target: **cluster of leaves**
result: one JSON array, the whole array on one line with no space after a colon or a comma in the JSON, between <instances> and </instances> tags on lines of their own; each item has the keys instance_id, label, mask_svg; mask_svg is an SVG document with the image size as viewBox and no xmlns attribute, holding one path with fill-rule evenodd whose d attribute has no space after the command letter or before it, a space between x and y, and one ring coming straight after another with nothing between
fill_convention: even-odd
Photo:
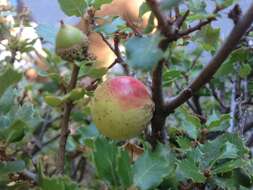
<instances>
[{"instance_id":1,"label":"cluster of leaves","mask_svg":"<svg viewBox=\"0 0 253 190\"><path fill-rule=\"evenodd\" d=\"M0 85L0 189L26 189L31 188L45 190L51 189L64 190L74 190L99 189L104 186L110 189L124 190L175 189L190 189L194 187L214 189L244 190L252 188L253 182L253 160L241 134L226 132L231 118L229 114L221 114L220 105L214 100L209 97L213 96L207 86L196 94L203 99L201 106L208 118L205 124L185 106L173 113L173 118L169 117L166 124L170 138L168 144L158 144L154 151L144 138L137 138L132 151L120 142L115 142L101 136L90 119L90 113L86 105L92 95L92 91L83 90L80 86L65 95L58 95L70 79L70 66L49 50L45 50L47 54L47 71L37 70L40 76L48 80L44 83L30 83L18 71L14 70L7 58L0 74L0 81L6 81ZM115 33L124 33L129 37L122 42L125 48L124 59L132 70L139 69L145 72L145 77L149 79L149 73L163 57L171 64L169 69L164 69L163 76L163 85L165 89L171 89L176 92L186 85L188 81L194 78L204 66L206 55L213 55L220 44L220 31L208 25L192 35L191 42L188 38L180 39L171 43L168 49L164 52L159 48L159 42L164 38L157 32L153 32L155 28L155 16L151 14L146 28L141 36L134 36L132 31L121 17L109 18L109 21L93 30L103 33L107 38L113 37ZM246 46L242 45L233 52L216 74L210 85L215 86L220 90L231 83L226 77L239 76L242 80L247 78L251 73L252 63L252 54ZM58 144L55 140L59 137L59 116L62 110L62 105L70 100L75 102L75 108L71 114L71 133L66 144L66 171L65 176L53 176L55 169L55 152L58 148ZM110 0L59 0L59 4L66 15L82 17L88 7L93 6L98 9L104 4L113 2ZM196 21L213 17L220 17L219 13L208 12L206 8L206 1L189 0L186 4L189 8L190 12L182 28L186 29L189 24ZM92 63L86 62L74 63L80 66L79 78L90 77L100 80L108 69L91 67ZM55 32L46 27L39 26L38 33L48 42L54 43ZM17 47L9 46L10 50L14 49L18 51L29 52L34 42L26 41ZM183 1L164 1L160 6L160 10L169 10ZM229 7L234 1L232 0L216 0L217 7ZM147 4L143 3L140 9L140 17L150 10ZM230 89L225 89L225 100L227 101L231 95ZM84 159L87 167L91 167L90 171L78 165ZM40 139L42 143L33 145L32 137ZM88 181L82 181L83 172L88 172ZM142 150L137 155L135 149ZM249 91L252 92L253 86L249 86ZM13 174L19 176L13 180ZM74 176L80 176L80 181Z\"/></svg>"}]
</instances>

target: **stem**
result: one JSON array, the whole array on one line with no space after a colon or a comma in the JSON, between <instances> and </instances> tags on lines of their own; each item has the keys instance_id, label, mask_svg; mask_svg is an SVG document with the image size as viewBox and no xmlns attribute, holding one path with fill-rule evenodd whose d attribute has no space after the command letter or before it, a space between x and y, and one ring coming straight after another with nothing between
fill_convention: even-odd
<instances>
[{"instance_id":1,"label":"stem","mask_svg":"<svg viewBox=\"0 0 253 190\"><path fill-rule=\"evenodd\" d=\"M235 26L222 46L216 54L209 63L201 72L194 81L192 81L190 85L178 95L168 102L167 101L166 110L167 114L171 113L171 112L184 103L195 93L203 86L210 81L219 68L240 41L243 36L253 22L253 2L250 6L250 7L246 13L238 22Z\"/></svg>"},{"instance_id":2,"label":"stem","mask_svg":"<svg viewBox=\"0 0 253 190\"><path fill-rule=\"evenodd\" d=\"M68 125L69 127L70 114L73 107L73 101L69 101L64 104L64 111L60 126L61 126L61 130L59 146L58 157L56 164L57 166L57 173L62 174L64 173L64 164L65 156L66 144L69 132L69 130ZM73 64L73 67L71 79L67 90L69 92L73 89L75 88L77 82L79 70L80 68L75 64Z\"/></svg>"},{"instance_id":3,"label":"stem","mask_svg":"<svg viewBox=\"0 0 253 190\"><path fill-rule=\"evenodd\" d=\"M235 79L232 84L232 89L231 100L230 111L231 109L230 114L230 127L228 129L229 132L233 132L235 129L236 124L236 120L237 104L236 96L237 94L237 85L238 81L239 80Z\"/></svg>"},{"instance_id":4,"label":"stem","mask_svg":"<svg viewBox=\"0 0 253 190\"><path fill-rule=\"evenodd\" d=\"M166 119L166 115L163 113L164 105L162 87L162 72L164 61L165 60L163 60L159 62L157 66L153 72L152 79L152 97L155 104L155 111L153 117L151 121L152 129L152 134L149 140L153 148L156 146L158 140L159 141L163 143L166 143L167 137L166 130L164 126L165 124Z\"/></svg>"}]
</instances>

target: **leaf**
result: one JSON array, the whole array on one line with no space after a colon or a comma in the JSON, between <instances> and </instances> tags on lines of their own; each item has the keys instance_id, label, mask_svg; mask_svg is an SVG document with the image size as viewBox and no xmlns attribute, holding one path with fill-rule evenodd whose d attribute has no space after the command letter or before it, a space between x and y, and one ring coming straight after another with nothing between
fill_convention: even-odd
<instances>
[{"instance_id":1,"label":"leaf","mask_svg":"<svg viewBox=\"0 0 253 190\"><path fill-rule=\"evenodd\" d=\"M162 145L161 146L160 143L155 152L147 151L135 162L134 167L134 185L138 187L142 190L147 190L157 186L158 185L162 182L165 177L171 174L174 170L174 158L166 146Z\"/></svg>"},{"instance_id":2,"label":"leaf","mask_svg":"<svg viewBox=\"0 0 253 190\"><path fill-rule=\"evenodd\" d=\"M186 132L189 137L193 139L197 139L199 132L200 134L201 125L199 118L193 115L184 108L181 108L180 111L182 112L180 112L183 116L183 121L180 127L182 129Z\"/></svg>"},{"instance_id":3,"label":"leaf","mask_svg":"<svg viewBox=\"0 0 253 190\"><path fill-rule=\"evenodd\" d=\"M227 7L231 5L235 2L237 1L233 0L217 0L216 3L220 6Z\"/></svg>"},{"instance_id":4,"label":"leaf","mask_svg":"<svg viewBox=\"0 0 253 190\"><path fill-rule=\"evenodd\" d=\"M114 33L126 25L125 21L122 18L118 17L117 18L112 20L112 21L110 20L104 24L100 26L95 29L96 32L102 32L108 35L110 35Z\"/></svg>"},{"instance_id":5,"label":"leaf","mask_svg":"<svg viewBox=\"0 0 253 190\"><path fill-rule=\"evenodd\" d=\"M246 77L251 73L252 69L250 65L248 64L242 64L240 68L239 73L240 77L245 78Z\"/></svg>"},{"instance_id":6,"label":"leaf","mask_svg":"<svg viewBox=\"0 0 253 190\"><path fill-rule=\"evenodd\" d=\"M228 158L233 159L231 158L236 158L240 155L238 155L238 150L236 146L236 145L233 144L229 142L227 142L226 141L224 150L221 156L220 155L220 159L224 159Z\"/></svg>"},{"instance_id":7,"label":"leaf","mask_svg":"<svg viewBox=\"0 0 253 190\"><path fill-rule=\"evenodd\" d=\"M87 9L87 5L85 1L86 0L58 0L58 4L59 3L61 8L66 15L71 16L76 16L80 17L84 14L86 7Z\"/></svg>"},{"instance_id":8,"label":"leaf","mask_svg":"<svg viewBox=\"0 0 253 190\"><path fill-rule=\"evenodd\" d=\"M117 162L118 163L117 166L116 171L117 169L117 173L120 179L120 184L121 184L126 188L127 188L133 184L133 171L131 166L131 162L129 156L129 154L125 151L120 151Z\"/></svg>"},{"instance_id":9,"label":"leaf","mask_svg":"<svg viewBox=\"0 0 253 190\"><path fill-rule=\"evenodd\" d=\"M215 112L213 112L213 113L208 119L207 124L206 124L208 129L210 130L208 131L223 131L227 126L228 128L228 125L223 127L223 126L221 125L226 124L227 124L228 120L229 122L230 116L229 114L220 115L222 116L217 116Z\"/></svg>"},{"instance_id":10,"label":"leaf","mask_svg":"<svg viewBox=\"0 0 253 190\"><path fill-rule=\"evenodd\" d=\"M243 167L244 164L245 166L245 161L241 160L242 159L238 159L236 160L232 160L222 164L212 170L213 175L214 174L225 173L233 170L237 168Z\"/></svg>"},{"instance_id":11,"label":"leaf","mask_svg":"<svg viewBox=\"0 0 253 190\"><path fill-rule=\"evenodd\" d=\"M119 184L119 180L116 172L115 169L117 165L116 163L117 153L118 152L117 147L112 141L108 141L104 138L100 137L95 140L94 146L95 149L93 154L95 166L96 166L97 174L98 174L100 178L104 179L114 186L120 185Z\"/></svg>"},{"instance_id":12,"label":"leaf","mask_svg":"<svg viewBox=\"0 0 253 190\"><path fill-rule=\"evenodd\" d=\"M146 71L151 71L158 62L163 57L163 53L161 49L158 46L159 43L161 39L161 35L151 35L153 36L135 37L134 37L128 40L125 45L126 49L127 60L127 64L136 69L140 69Z\"/></svg>"},{"instance_id":13,"label":"leaf","mask_svg":"<svg viewBox=\"0 0 253 190\"><path fill-rule=\"evenodd\" d=\"M184 159L184 160L179 161L177 169L180 174L187 179L191 179L194 181L192 182L203 183L206 179L202 172L200 171L199 167L195 164L193 160L188 159Z\"/></svg>"},{"instance_id":14,"label":"leaf","mask_svg":"<svg viewBox=\"0 0 253 190\"><path fill-rule=\"evenodd\" d=\"M178 139L176 140L179 145L181 149L188 149L192 147L191 140L189 138L183 137L179 136L181 137L176 138Z\"/></svg>"},{"instance_id":15,"label":"leaf","mask_svg":"<svg viewBox=\"0 0 253 190\"><path fill-rule=\"evenodd\" d=\"M201 31L197 32L195 37L194 38L203 49L207 51L215 51L218 45L220 34L220 30L221 29L217 28L218 29L212 28L209 24L201 29Z\"/></svg>"},{"instance_id":16,"label":"leaf","mask_svg":"<svg viewBox=\"0 0 253 190\"><path fill-rule=\"evenodd\" d=\"M56 96L50 95L48 95L44 97L45 102L49 105L53 107L57 107L62 105L64 101L63 102L62 98Z\"/></svg>"},{"instance_id":17,"label":"leaf","mask_svg":"<svg viewBox=\"0 0 253 190\"><path fill-rule=\"evenodd\" d=\"M148 24L146 28L144 29L144 33L147 34L153 31L155 27L155 17L153 13L151 13L148 20Z\"/></svg>"},{"instance_id":18,"label":"leaf","mask_svg":"<svg viewBox=\"0 0 253 190\"><path fill-rule=\"evenodd\" d=\"M23 160L20 160L16 161L12 161L4 162L0 162L0 175L16 172L19 172L25 169L25 162Z\"/></svg>"},{"instance_id":19,"label":"leaf","mask_svg":"<svg viewBox=\"0 0 253 190\"><path fill-rule=\"evenodd\" d=\"M105 138L100 137L95 140L94 146L95 150L93 154L94 160L98 175L103 179L104 179L108 182L113 186L118 187L124 187L124 189L126 189L131 185L132 185L133 176L132 167L131 165L129 156L127 152L117 147L115 143L111 141L106 140Z\"/></svg>"},{"instance_id":20,"label":"leaf","mask_svg":"<svg viewBox=\"0 0 253 190\"><path fill-rule=\"evenodd\" d=\"M6 137L7 135L6 141L9 143L17 142L22 140L25 135L25 130L27 126L25 122L21 120L17 120L10 126L11 127L5 130Z\"/></svg>"},{"instance_id":21,"label":"leaf","mask_svg":"<svg viewBox=\"0 0 253 190\"><path fill-rule=\"evenodd\" d=\"M204 1L198 0L190 0L189 3L189 7L190 11L194 12L195 13L206 13L205 8L206 10L206 3Z\"/></svg>"},{"instance_id":22,"label":"leaf","mask_svg":"<svg viewBox=\"0 0 253 190\"><path fill-rule=\"evenodd\" d=\"M11 108L14 104L15 99L16 95L15 97L15 92L13 88L8 88L0 98L0 113L1 113L5 114L9 112Z\"/></svg>"},{"instance_id":23,"label":"leaf","mask_svg":"<svg viewBox=\"0 0 253 190\"><path fill-rule=\"evenodd\" d=\"M216 74L215 75L216 77L220 77L227 76L229 74L234 74L238 72L234 67L234 63L243 62L247 62L250 56L249 51L245 48L241 48L234 50L227 59L221 66L218 70Z\"/></svg>"},{"instance_id":24,"label":"leaf","mask_svg":"<svg viewBox=\"0 0 253 190\"><path fill-rule=\"evenodd\" d=\"M4 81L5 82L1 82L0 89L0 98L2 95L8 87L19 82L21 80L22 76L22 74L14 70L10 67L8 67L1 73L0 74L0 81Z\"/></svg>"},{"instance_id":25,"label":"leaf","mask_svg":"<svg viewBox=\"0 0 253 190\"><path fill-rule=\"evenodd\" d=\"M95 0L94 4L93 4L96 9L100 9L100 7L104 4L108 4L112 2L112 0Z\"/></svg>"},{"instance_id":26,"label":"leaf","mask_svg":"<svg viewBox=\"0 0 253 190\"><path fill-rule=\"evenodd\" d=\"M88 126L80 127L77 130L76 135L78 139L79 137L79 141L81 144L85 144L86 142L86 140L93 139L97 137L98 137L99 133L95 125L93 123Z\"/></svg>"},{"instance_id":27,"label":"leaf","mask_svg":"<svg viewBox=\"0 0 253 190\"><path fill-rule=\"evenodd\" d=\"M85 94L85 90L82 88L76 88L72 90L70 92L64 96L62 100L65 101L69 100L74 101L78 100L82 98L83 98L84 94Z\"/></svg>"},{"instance_id":28,"label":"leaf","mask_svg":"<svg viewBox=\"0 0 253 190\"><path fill-rule=\"evenodd\" d=\"M41 190L54 190L52 189L59 190L80 190L80 189L77 184L72 181L67 177L63 176L64 177L51 177L51 178L43 176L42 179L40 179L39 187L41 187Z\"/></svg>"},{"instance_id":29,"label":"leaf","mask_svg":"<svg viewBox=\"0 0 253 190\"><path fill-rule=\"evenodd\" d=\"M80 71L83 74L81 75L86 75L92 77L92 78L96 78L98 79L104 76L107 72L107 68L102 68L104 67L98 68L92 67L84 65L82 65Z\"/></svg>"},{"instance_id":30,"label":"leaf","mask_svg":"<svg viewBox=\"0 0 253 190\"><path fill-rule=\"evenodd\" d=\"M139 17L141 17L146 13L150 11L150 8L146 2L143 2L139 9Z\"/></svg>"},{"instance_id":31,"label":"leaf","mask_svg":"<svg viewBox=\"0 0 253 190\"><path fill-rule=\"evenodd\" d=\"M163 74L163 85L167 87L168 86L169 86L175 81L181 78L181 72L177 70L173 69L169 70L166 70Z\"/></svg>"},{"instance_id":32,"label":"leaf","mask_svg":"<svg viewBox=\"0 0 253 190\"><path fill-rule=\"evenodd\" d=\"M26 124L30 127L34 127L38 125L42 120L41 116L39 114L39 110L34 108L34 106L33 105L29 103L25 103L17 108L14 107L8 114L11 120L15 120L19 119L20 120L25 121Z\"/></svg>"}]
</instances>

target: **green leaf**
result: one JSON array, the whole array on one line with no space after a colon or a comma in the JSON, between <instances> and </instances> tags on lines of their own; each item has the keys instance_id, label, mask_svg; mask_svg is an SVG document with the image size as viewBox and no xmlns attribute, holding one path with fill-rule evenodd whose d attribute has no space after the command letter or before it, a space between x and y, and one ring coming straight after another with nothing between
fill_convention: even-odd
<instances>
[{"instance_id":1,"label":"green leaf","mask_svg":"<svg viewBox=\"0 0 253 190\"><path fill-rule=\"evenodd\" d=\"M216 51L216 49L218 46L219 39L220 35L220 29L218 28L216 29L209 25L207 25L200 30L202 31L197 32L195 36L194 37L194 41L195 39L198 43L204 50L209 51Z\"/></svg>"},{"instance_id":2,"label":"green leaf","mask_svg":"<svg viewBox=\"0 0 253 190\"><path fill-rule=\"evenodd\" d=\"M222 131L230 125L228 125L223 127L223 126L221 125L226 124L227 124L228 120L229 122L230 116L229 114L225 114L220 116L216 116L218 115L214 112L213 113L208 119L207 124L206 124L208 129L211 131Z\"/></svg>"},{"instance_id":3,"label":"green leaf","mask_svg":"<svg viewBox=\"0 0 253 190\"><path fill-rule=\"evenodd\" d=\"M193 160L188 159L184 159L184 160L179 161L178 165L177 170L184 178L188 179L192 179L194 181L192 182L202 183L206 180L205 176L203 174L200 170L198 166L195 164Z\"/></svg>"},{"instance_id":4,"label":"green leaf","mask_svg":"<svg viewBox=\"0 0 253 190\"><path fill-rule=\"evenodd\" d=\"M189 7L190 11L194 12L195 13L206 13L206 3L204 1L200 0L190 0L189 3Z\"/></svg>"},{"instance_id":5,"label":"green leaf","mask_svg":"<svg viewBox=\"0 0 253 190\"><path fill-rule=\"evenodd\" d=\"M0 175L4 175L6 174L15 172L19 172L25 169L25 162L21 160L17 160L19 161L12 161L4 162L0 162Z\"/></svg>"},{"instance_id":6,"label":"green leaf","mask_svg":"<svg viewBox=\"0 0 253 190\"><path fill-rule=\"evenodd\" d=\"M15 94L16 96L14 89L12 88L8 88L0 98L0 113L1 113L5 114L9 112L11 108L14 104L15 98L16 97Z\"/></svg>"},{"instance_id":7,"label":"green leaf","mask_svg":"<svg viewBox=\"0 0 253 190\"><path fill-rule=\"evenodd\" d=\"M94 5L94 6L96 9L100 9L100 7L104 4L108 4L112 2L112 0L95 0Z\"/></svg>"},{"instance_id":8,"label":"green leaf","mask_svg":"<svg viewBox=\"0 0 253 190\"><path fill-rule=\"evenodd\" d=\"M83 98L84 94L85 94L85 90L82 88L76 88L72 90L62 98L63 99L59 102L63 101L62 100L65 101L68 100L75 101L80 99ZM58 104L60 105L62 103Z\"/></svg>"},{"instance_id":9,"label":"green leaf","mask_svg":"<svg viewBox=\"0 0 253 190\"><path fill-rule=\"evenodd\" d=\"M227 7L231 5L235 2L237 1L233 0L217 0L216 3L220 6Z\"/></svg>"},{"instance_id":10,"label":"green leaf","mask_svg":"<svg viewBox=\"0 0 253 190\"><path fill-rule=\"evenodd\" d=\"M40 179L39 188L40 186L41 190L80 190L80 189L77 184L72 181L67 177L63 176L64 177L42 177L42 179Z\"/></svg>"},{"instance_id":11,"label":"green leaf","mask_svg":"<svg viewBox=\"0 0 253 190\"><path fill-rule=\"evenodd\" d=\"M119 176L120 184L121 184L126 188L127 188L133 184L133 172L129 155L126 151L120 151L117 162L117 168L116 168L118 176Z\"/></svg>"},{"instance_id":12,"label":"green leaf","mask_svg":"<svg viewBox=\"0 0 253 190\"><path fill-rule=\"evenodd\" d=\"M107 68L97 68L84 65L81 65L81 67L80 71L82 74L83 75L90 76L90 77L98 79L103 77L107 72Z\"/></svg>"},{"instance_id":13,"label":"green leaf","mask_svg":"<svg viewBox=\"0 0 253 190\"><path fill-rule=\"evenodd\" d=\"M87 4L86 4L85 0L58 0L58 4L59 3L61 8L66 15L71 16L77 16L81 17L84 13L86 8L87 8Z\"/></svg>"},{"instance_id":14,"label":"green leaf","mask_svg":"<svg viewBox=\"0 0 253 190\"><path fill-rule=\"evenodd\" d=\"M237 168L243 167L244 164L245 166L245 161L240 159L236 159L238 160L232 160L222 164L217 167L215 167L212 171L213 174L225 173L233 170Z\"/></svg>"},{"instance_id":15,"label":"green leaf","mask_svg":"<svg viewBox=\"0 0 253 190\"><path fill-rule=\"evenodd\" d=\"M80 127L77 130L76 135L78 139L79 137L79 141L81 144L85 144L86 142L86 140L93 139L97 137L98 137L99 133L95 125L93 123L88 126Z\"/></svg>"},{"instance_id":16,"label":"green leaf","mask_svg":"<svg viewBox=\"0 0 253 190\"><path fill-rule=\"evenodd\" d=\"M227 59L221 66L218 70L216 74L214 75L217 77L223 77L228 75L229 74L234 74L238 72L234 67L234 64L239 62L244 63L242 62L247 62L250 56L249 51L245 48L241 48L234 50ZM242 73L243 75L245 71L245 75L247 72L246 70L250 69L246 67L249 67L247 66L243 69Z\"/></svg>"},{"instance_id":17,"label":"green leaf","mask_svg":"<svg viewBox=\"0 0 253 190\"><path fill-rule=\"evenodd\" d=\"M250 65L248 64L242 64L240 68L240 69L239 73L240 77L245 78L246 77L251 73L252 69Z\"/></svg>"},{"instance_id":18,"label":"green leaf","mask_svg":"<svg viewBox=\"0 0 253 190\"><path fill-rule=\"evenodd\" d=\"M153 13L151 13L148 20L148 24L144 31L145 34L149 34L148 33L152 32L155 27L155 17Z\"/></svg>"},{"instance_id":19,"label":"green leaf","mask_svg":"<svg viewBox=\"0 0 253 190\"><path fill-rule=\"evenodd\" d=\"M112 22L110 18L107 24L107 22L104 24L98 27L97 27L95 31L98 32L102 32L108 35L110 35L114 33L126 25L125 21L122 18L118 17L115 19L112 20Z\"/></svg>"},{"instance_id":20,"label":"green leaf","mask_svg":"<svg viewBox=\"0 0 253 190\"><path fill-rule=\"evenodd\" d=\"M139 9L139 17L141 17L146 13L151 10L150 9L150 8L146 2L143 2Z\"/></svg>"},{"instance_id":21,"label":"green leaf","mask_svg":"<svg viewBox=\"0 0 253 190\"><path fill-rule=\"evenodd\" d=\"M153 69L154 67L163 56L163 52L162 51L158 46L160 41L161 41L161 36L156 34L156 35L140 37L134 37L128 40L125 45L126 49L127 59L128 57L127 64L136 69L140 69L145 71L149 71Z\"/></svg>"},{"instance_id":22,"label":"green leaf","mask_svg":"<svg viewBox=\"0 0 253 190\"><path fill-rule=\"evenodd\" d=\"M231 158L236 158L240 155L238 155L238 150L236 146L236 145L233 144L229 142L226 142L225 145L225 147L222 154L221 153L220 159L224 159L228 158L233 159Z\"/></svg>"},{"instance_id":23,"label":"green leaf","mask_svg":"<svg viewBox=\"0 0 253 190\"><path fill-rule=\"evenodd\" d=\"M44 97L45 102L49 105L53 107L57 107L62 105L64 101L63 100L62 98L56 96L50 95L48 95Z\"/></svg>"},{"instance_id":24,"label":"green leaf","mask_svg":"<svg viewBox=\"0 0 253 190\"><path fill-rule=\"evenodd\" d=\"M147 151L135 162L134 167L134 185L138 187L142 190L147 190L155 187L161 183L165 177L170 175L174 170L175 169L174 160L174 156L173 156L165 145L160 145L160 143L155 152Z\"/></svg>"},{"instance_id":25,"label":"green leaf","mask_svg":"<svg viewBox=\"0 0 253 190\"><path fill-rule=\"evenodd\" d=\"M176 139L178 140L176 140L179 145L181 149L188 149L192 147L191 140L190 139L186 137L181 137L181 136Z\"/></svg>"},{"instance_id":26,"label":"green leaf","mask_svg":"<svg viewBox=\"0 0 253 190\"><path fill-rule=\"evenodd\" d=\"M5 130L6 137L7 135L6 141L9 143L17 142L22 140L25 135L25 130L27 127L26 123L24 121L20 120L17 120L10 126L11 127Z\"/></svg>"},{"instance_id":27,"label":"green leaf","mask_svg":"<svg viewBox=\"0 0 253 190\"><path fill-rule=\"evenodd\" d=\"M197 117L193 115L184 108L182 108L180 109L182 116L183 114L183 121L181 126L179 127L182 129L188 134L188 136L194 139L198 139L197 138L200 132L201 126L201 124L199 118L197 118Z\"/></svg>"},{"instance_id":28,"label":"green leaf","mask_svg":"<svg viewBox=\"0 0 253 190\"><path fill-rule=\"evenodd\" d=\"M18 71L13 70L11 67L7 67L1 74L0 72L0 81L4 81L5 82L1 82L0 89L0 98L2 95L8 87L17 83L21 80L22 76L22 74L17 72Z\"/></svg>"},{"instance_id":29,"label":"green leaf","mask_svg":"<svg viewBox=\"0 0 253 190\"><path fill-rule=\"evenodd\" d=\"M163 74L163 85L167 87L168 86L169 86L175 81L181 78L181 72L177 70L173 69L171 70L166 70Z\"/></svg>"},{"instance_id":30,"label":"green leaf","mask_svg":"<svg viewBox=\"0 0 253 190\"><path fill-rule=\"evenodd\" d=\"M119 185L119 181L118 176L115 170L117 165L116 160L118 151L117 147L112 141L108 141L104 138L100 137L95 140L94 146L95 149L93 153L94 161L96 167L97 173L98 174L100 178L104 179L114 186L115 186Z\"/></svg>"}]
</instances>

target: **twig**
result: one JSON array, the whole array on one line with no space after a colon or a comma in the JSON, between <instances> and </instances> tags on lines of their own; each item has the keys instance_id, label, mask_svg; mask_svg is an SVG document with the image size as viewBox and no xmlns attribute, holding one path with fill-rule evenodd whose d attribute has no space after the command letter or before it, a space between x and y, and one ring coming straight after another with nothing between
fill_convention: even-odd
<instances>
[{"instance_id":1,"label":"twig","mask_svg":"<svg viewBox=\"0 0 253 190\"><path fill-rule=\"evenodd\" d=\"M168 114L188 100L189 98L203 86L211 80L213 76L221 65L229 55L232 52L252 23L253 21L253 2L250 6L250 7L246 13L239 21L235 26L222 46L216 54L209 63L201 72L197 77L196 79L192 81L190 85L177 96L173 98L173 99L166 103L166 107L165 112Z\"/></svg>"},{"instance_id":2,"label":"twig","mask_svg":"<svg viewBox=\"0 0 253 190\"><path fill-rule=\"evenodd\" d=\"M68 123L69 125L70 114L73 106L73 102L71 101L64 103L64 111L62 119L60 126L61 126L61 130L59 146L58 157L56 164L57 168L57 173L62 174L64 173L64 166L65 154L66 144L69 132ZM80 68L75 64L73 64L73 67L71 79L67 90L69 92L73 89L75 88L77 81L79 70Z\"/></svg>"},{"instance_id":3,"label":"twig","mask_svg":"<svg viewBox=\"0 0 253 190\"><path fill-rule=\"evenodd\" d=\"M158 26L162 33L167 37L168 37L172 34L174 33L172 28L171 25L169 25L164 16L161 12L159 8L159 4L155 1L157 0L146 0L147 3L154 14L158 21Z\"/></svg>"},{"instance_id":4,"label":"twig","mask_svg":"<svg viewBox=\"0 0 253 190\"><path fill-rule=\"evenodd\" d=\"M237 82L239 82L235 79L232 84L231 102L230 109L230 127L228 128L228 132L233 132L235 127L236 118L237 106L238 105L236 100L237 88Z\"/></svg>"},{"instance_id":5,"label":"twig","mask_svg":"<svg viewBox=\"0 0 253 190\"><path fill-rule=\"evenodd\" d=\"M103 40L115 55L117 57L114 61L108 68L109 69L111 69L115 64L120 63L122 66L126 75L130 74L129 73L129 70L128 65L124 63L124 59L123 59L119 48L120 40L118 33L114 38L114 48L110 43L105 37L102 33L99 33L99 34Z\"/></svg>"},{"instance_id":6,"label":"twig","mask_svg":"<svg viewBox=\"0 0 253 190\"><path fill-rule=\"evenodd\" d=\"M252 147L253 145L253 133L248 140L246 144L248 147Z\"/></svg>"},{"instance_id":7,"label":"twig","mask_svg":"<svg viewBox=\"0 0 253 190\"><path fill-rule=\"evenodd\" d=\"M196 112L197 114L202 116L202 110L201 106L199 102L199 97L200 99L199 95L195 95L197 94L193 95L192 100L193 104L194 103L196 110Z\"/></svg>"},{"instance_id":8,"label":"twig","mask_svg":"<svg viewBox=\"0 0 253 190\"><path fill-rule=\"evenodd\" d=\"M175 22L176 25L178 30L179 30L188 16L190 12L191 11L187 10L184 15L177 18Z\"/></svg>"},{"instance_id":9,"label":"twig","mask_svg":"<svg viewBox=\"0 0 253 190\"><path fill-rule=\"evenodd\" d=\"M222 113L226 113L229 112L230 108L229 110L229 107L226 106L221 99L221 97L220 99L214 87L211 83L209 83L209 87L213 96L217 102L218 102L221 107L222 110L221 111Z\"/></svg>"},{"instance_id":10,"label":"twig","mask_svg":"<svg viewBox=\"0 0 253 190\"><path fill-rule=\"evenodd\" d=\"M199 30L204 26L210 23L216 19L216 17L211 17L204 21L201 21L196 25L187 29L188 30L178 32L178 36L180 37L185 36L195 31Z\"/></svg>"}]
</instances>

